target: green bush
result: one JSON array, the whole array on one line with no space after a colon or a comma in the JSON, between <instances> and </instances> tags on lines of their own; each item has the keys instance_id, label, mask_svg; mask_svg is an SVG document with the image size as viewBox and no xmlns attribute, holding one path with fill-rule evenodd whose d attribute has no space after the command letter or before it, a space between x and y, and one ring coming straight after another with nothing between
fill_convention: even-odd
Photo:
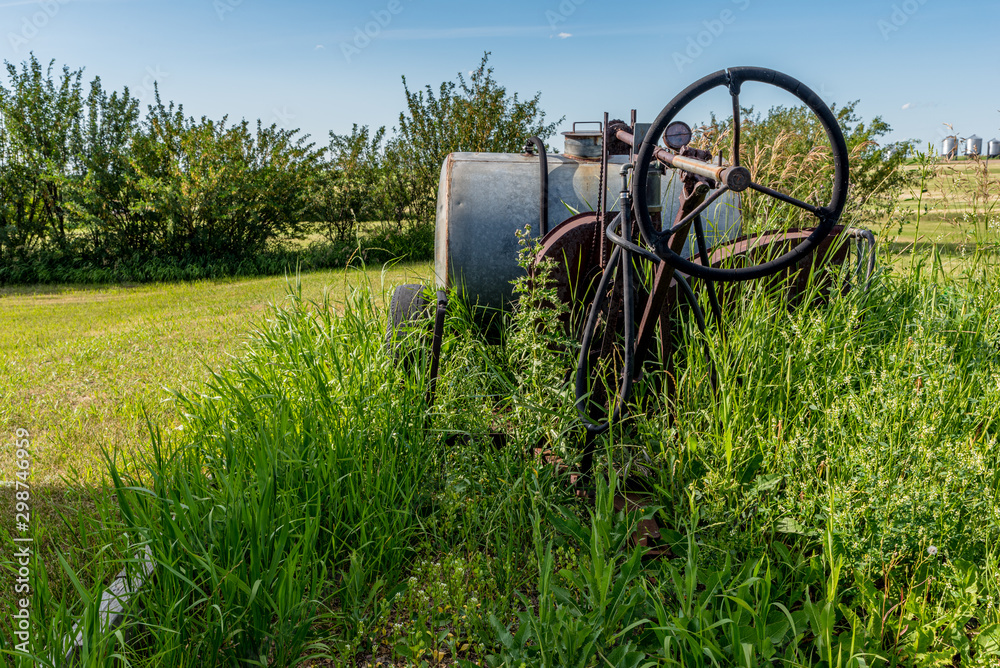
<instances>
[{"instance_id":1,"label":"green bush","mask_svg":"<svg viewBox=\"0 0 1000 668\"><path fill-rule=\"evenodd\" d=\"M191 277L286 271L298 264L308 267L342 266L355 257L370 261L431 258L437 179L441 163L452 150L516 151L528 135L551 136L556 124L545 125L538 94L524 102L494 81L486 56L470 78L441 84L439 94L410 91L403 80L408 105L395 135L355 125L349 135L330 134L329 146L318 149L297 131L268 126L185 117L182 106L156 98L144 115L127 89L108 93L96 77L84 96L81 71L64 68L58 77L33 56L19 68L7 63L9 89L0 84L0 283L183 279ZM326 241L293 252L293 243L318 232Z\"/></svg>"},{"instance_id":2,"label":"green bush","mask_svg":"<svg viewBox=\"0 0 1000 668\"><path fill-rule=\"evenodd\" d=\"M412 203L415 218L420 221L432 221L435 215L438 180L442 163L449 153L460 151L505 152L521 152L527 138L533 135L545 139L551 136L562 119L548 124L544 123L546 114L541 108L540 93L527 100L521 100L517 94L511 95L493 77L493 68L487 66L489 53L485 53L479 66L467 79L459 72L457 82L443 82L436 93L428 84L423 91L411 91L403 77L407 108L399 117L398 140L394 146L394 152L402 170L411 175L415 182Z\"/></svg>"},{"instance_id":3,"label":"green bush","mask_svg":"<svg viewBox=\"0 0 1000 668\"><path fill-rule=\"evenodd\" d=\"M251 257L265 249L272 240L301 238L307 227L308 199L320 153L294 131L262 126L259 120L254 131L246 120L228 127L226 117L217 122L204 118L197 122L184 117L182 107L164 106L157 93L156 103L150 110L144 131L136 139L134 163L141 199L132 206L151 212L157 224L157 244L168 256Z\"/></svg>"},{"instance_id":4,"label":"green bush","mask_svg":"<svg viewBox=\"0 0 1000 668\"><path fill-rule=\"evenodd\" d=\"M19 71L12 63L6 63L10 89L0 85L0 261L7 262L23 257L47 241L64 248L73 224L68 215L65 189L71 173L75 170L73 149L80 134L83 103L80 69L74 72L64 67L59 77L53 77L53 62L45 70L33 54L30 61L23 63Z\"/></svg>"}]
</instances>

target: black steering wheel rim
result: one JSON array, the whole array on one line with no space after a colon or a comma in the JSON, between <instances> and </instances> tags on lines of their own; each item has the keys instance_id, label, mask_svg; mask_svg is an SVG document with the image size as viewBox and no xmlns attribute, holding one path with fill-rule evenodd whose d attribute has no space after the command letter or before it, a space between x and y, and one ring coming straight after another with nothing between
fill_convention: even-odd
<instances>
[{"instance_id":1,"label":"black steering wheel rim","mask_svg":"<svg viewBox=\"0 0 1000 668\"><path fill-rule=\"evenodd\" d=\"M638 151L632 183L632 191L639 230L644 242L674 269L699 278L716 281L739 281L756 279L779 272L811 253L817 243L827 236L839 219L846 201L849 179L848 151L842 131L832 111L815 92L793 77L777 71L760 67L737 67L718 71L691 84L664 107L647 132ZM738 96L743 83L748 81L770 84L787 91L803 103L818 117L831 145L834 164L834 180L830 203L811 212L820 220L808 237L783 255L761 264L742 268L717 268L690 261L673 251L666 242L671 234L654 230L644 187L654 152L665 129L681 110L700 95L720 86L726 86L734 100L734 114L739 108ZM738 132L733 138L738 149Z\"/></svg>"}]
</instances>

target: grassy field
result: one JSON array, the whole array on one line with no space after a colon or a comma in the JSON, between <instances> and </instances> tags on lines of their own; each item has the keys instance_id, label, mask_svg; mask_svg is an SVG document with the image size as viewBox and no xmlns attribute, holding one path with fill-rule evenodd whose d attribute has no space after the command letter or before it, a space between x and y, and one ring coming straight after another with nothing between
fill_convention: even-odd
<instances>
[{"instance_id":1,"label":"grassy field","mask_svg":"<svg viewBox=\"0 0 1000 668\"><path fill-rule=\"evenodd\" d=\"M244 350L247 333L268 315L270 305L284 302L290 285L284 276L258 279L149 285L130 287L37 287L0 289L0 389L4 398L0 414L0 433L10 434L19 426L32 432L35 481L43 484L58 483L65 475L91 480L104 474L99 451L130 451L148 439L144 416L169 427L177 424L167 389L193 388ZM304 299L319 300L328 291L333 302L342 302L349 291L370 282L377 294L394 283L426 281L433 272L429 264L401 266L388 270L314 272L300 276ZM0 481L12 481L13 466L7 457L0 462Z\"/></svg>"},{"instance_id":2,"label":"grassy field","mask_svg":"<svg viewBox=\"0 0 1000 668\"><path fill-rule=\"evenodd\" d=\"M247 353L248 334L272 315L271 306L284 304L295 277L107 287L48 286L0 289L0 430L7 444L19 427L31 434L34 535L48 566L56 566L55 548L63 551L72 567L86 571L102 545L89 522L96 518L95 504L107 493L102 484L108 476L102 450L119 459L149 450L147 419L167 432L181 424L171 391L188 389L196 393L211 374ZM322 302L324 293L335 303L342 303L353 290L371 285L377 297L392 284L427 281L433 271L427 263L382 269L315 272L300 275L303 298ZM13 502L15 460L9 447L0 459L0 499ZM14 513L0 516L0 535L6 543L13 529ZM11 590L8 574L0 575L0 589Z\"/></svg>"},{"instance_id":3,"label":"grassy field","mask_svg":"<svg viewBox=\"0 0 1000 668\"><path fill-rule=\"evenodd\" d=\"M995 167L974 183L987 195L974 199L965 164L959 173L944 167L923 193L911 193L885 228L883 266L870 291L828 295L809 308L789 308L781 292L757 285L738 294L724 337L682 320L675 397L664 399L661 373L648 368L632 420L600 439L592 503L581 500L569 482L582 438L566 376L574 358L552 313L526 308L509 317L500 341L486 339L471 315L456 303L449 315L437 400L428 407L422 367L403 367L384 348L386 286L428 280L430 265L303 275L298 295L281 279L91 289L7 290L0 299L0 347L3 351L1 432L31 431L33 532L36 539L35 652L53 658L73 620L85 620L85 665L106 666L116 651L138 666L266 665L713 666L993 666L1000 664L1000 337L1000 262L991 251ZM93 600L139 546L150 550L158 572L141 599L146 625L132 623L129 643L97 627ZM644 479L668 556L648 562L631 540L637 516L616 512L612 501L625 471ZM10 613L0 608L0 650L9 650ZM11 592L14 564L6 552L0 589ZM538 447L560 454L562 467L536 456ZM0 479L13 480L12 456L0 462ZM712 389L707 349L719 372L719 390ZM0 523L6 545L13 528L9 512ZM110 470L101 460L102 448L116 457ZM147 414L158 432L146 433Z\"/></svg>"},{"instance_id":4,"label":"grassy field","mask_svg":"<svg viewBox=\"0 0 1000 668\"><path fill-rule=\"evenodd\" d=\"M988 230L981 229L983 224L1000 226L1000 210L995 209L1000 193L1000 160L984 161L933 162L925 167L924 193L919 186L902 195L899 201L900 209L898 218L886 222L887 233L894 236L892 250L907 250L914 242L924 249L935 243L951 252L960 252L974 245L978 236L984 235ZM921 165L910 165L906 169L917 174L921 171ZM920 219L917 225L918 212Z\"/></svg>"}]
</instances>

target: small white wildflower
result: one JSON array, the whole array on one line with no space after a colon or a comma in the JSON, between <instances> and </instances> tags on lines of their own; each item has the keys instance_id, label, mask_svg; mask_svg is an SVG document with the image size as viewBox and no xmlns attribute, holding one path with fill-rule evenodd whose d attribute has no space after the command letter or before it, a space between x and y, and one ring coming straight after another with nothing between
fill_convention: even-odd
<instances>
[{"instance_id":1,"label":"small white wildflower","mask_svg":"<svg viewBox=\"0 0 1000 668\"><path fill-rule=\"evenodd\" d=\"M928 554L933 557L934 556L938 553L938 548L932 545L927 548L927 550Z\"/></svg>"}]
</instances>

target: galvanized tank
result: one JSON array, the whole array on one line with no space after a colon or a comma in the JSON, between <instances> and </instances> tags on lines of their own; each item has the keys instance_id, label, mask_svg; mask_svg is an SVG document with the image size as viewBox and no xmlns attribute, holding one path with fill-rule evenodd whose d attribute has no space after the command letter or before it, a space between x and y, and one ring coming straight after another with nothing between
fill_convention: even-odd
<instances>
[{"instance_id":1,"label":"galvanized tank","mask_svg":"<svg viewBox=\"0 0 1000 668\"><path fill-rule=\"evenodd\" d=\"M942 143L942 156L951 159L955 158L957 154L958 142L957 137L953 136L947 136Z\"/></svg>"},{"instance_id":2,"label":"galvanized tank","mask_svg":"<svg viewBox=\"0 0 1000 668\"><path fill-rule=\"evenodd\" d=\"M976 135L971 135L966 142L966 151L967 155L981 155L982 151L982 139Z\"/></svg>"},{"instance_id":3,"label":"galvanized tank","mask_svg":"<svg viewBox=\"0 0 1000 668\"><path fill-rule=\"evenodd\" d=\"M602 155L602 142L603 132L601 128L603 122L597 121L589 121L587 122L574 122L571 131L563 132L564 142L564 154L568 156L595 159L600 159ZM583 130L578 129L580 125L589 126L597 125L597 129Z\"/></svg>"},{"instance_id":4,"label":"galvanized tank","mask_svg":"<svg viewBox=\"0 0 1000 668\"><path fill-rule=\"evenodd\" d=\"M987 146L987 153L988 157L1000 157L1000 140L995 138L990 140Z\"/></svg>"},{"instance_id":5,"label":"galvanized tank","mask_svg":"<svg viewBox=\"0 0 1000 668\"><path fill-rule=\"evenodd\" d=\"M539 221L539 169L537 157L517 154L478 153L451 153L442 164L438 195L435 247L435 272L438 288L457 285L463 295L473 303L501 308L509 303L512 293L511 281L522 274L517 262L519 247L516 232L530 225L532 238L537 237ZM600 163L554 154L548 156L549 191L548 218L550 230L577 212L596 209ZM730 193L717 200L705 213L706 234L710 244L738 236L740 230L738 196ZM664 221L672 221L679 205L680 179L670 175L661 179L654 171L654 178L659 179ZM621 187L620 166L628 161L625 156L611 156L606 187L609 210L616 206Z\"/></svg>"}]
</instances>

